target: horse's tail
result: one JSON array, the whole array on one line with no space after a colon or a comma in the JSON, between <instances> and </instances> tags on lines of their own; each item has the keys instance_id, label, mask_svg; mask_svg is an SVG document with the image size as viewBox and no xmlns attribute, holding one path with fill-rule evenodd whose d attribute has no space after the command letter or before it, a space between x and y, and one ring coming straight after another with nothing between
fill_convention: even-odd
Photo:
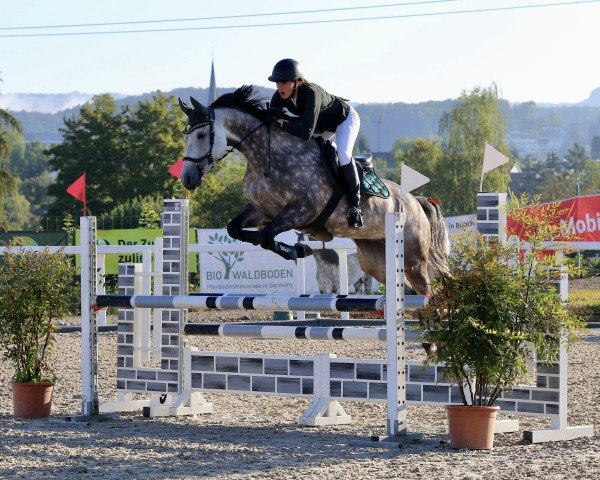
<instances>
[{"instance_id":1,"label":"horse's tail","mask_svg":"<svg viewBox=\"0 0 600 480\"><path fill-rule=\"evenodd\" d=\"M440 275L446 275L448 272L448 260L450 252L450 245L448 231L442 213L440 204L435 199L419 196L415 197L423 209L429 221L431 230L431 243L429 251L429 258L430 264L434 271L434 276Z\"/></svg>"}]
</instances>

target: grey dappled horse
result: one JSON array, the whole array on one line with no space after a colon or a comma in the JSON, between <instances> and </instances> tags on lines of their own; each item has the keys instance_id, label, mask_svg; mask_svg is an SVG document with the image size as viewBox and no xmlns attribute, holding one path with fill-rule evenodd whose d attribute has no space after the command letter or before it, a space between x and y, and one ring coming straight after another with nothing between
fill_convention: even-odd
<instances>
[{"instance_id":1,"label":"grey dappled horse","mask_svg":"<svg viewBox=\"0 0 600 480\"><path fill-rule=\"evenodd\" d=\"M364 195L360 202L364 216L364 229L349 229L346 217L348 207L343 199L333 212L319 233L307 228L321 213L333 191L320 160L320 151L316 141L306 142L270 125L274 122L263 106L263 101L257 97L252 86L243 86L234 92L222 95L208 108L191 98L191 108L180 100L180 106L188 117L185 154L181 180L185 188L192 191L201 184L203 176L234 147L243 154L248 164L243 183L243 190L249 202L240 214L231 220L227 228L231 237L259 245L289 259L301 258L312 253L309 248L299 243L293 246L274 241L275 236L282 232L294 229L325 239L332 236L350 238L356 243L362 270L385 284L385 213L399 211L402 200L404 218L405 275L418 294L430 294L430 278L446 271L449 248L448 236L440 207L424 198L407 194L401 199L399 186L388 180L384 181L391 194L387 199ZM248 228L259 228L254 232Z\"/></svg>"}]
</instances>

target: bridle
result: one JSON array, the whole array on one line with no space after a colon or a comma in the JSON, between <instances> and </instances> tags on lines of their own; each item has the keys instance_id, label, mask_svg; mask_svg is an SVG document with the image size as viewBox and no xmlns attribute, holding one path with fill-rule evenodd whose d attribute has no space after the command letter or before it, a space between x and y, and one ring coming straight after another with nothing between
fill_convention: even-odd
<instances>
[{"instance_id":1,"label":"bridle","mask_svg":"<svg viewBox=\"0 0 600 480\"><path fill-rule=\"evenodd\" d=\"M188 157L183 157L183 161L190 161L196 164L196 165L202 174L207 172L218 162L228 155L262 127L267 127L268 125L262 122L261 122L255 127L248 131L244 137L229 148L222 156L215 160L212 155L215 137L215 132L214 128L215 116L214 109L208 106L208 116L201 120L191 125L187 125L183 132L185 136L204 126L209 125L210 146L208 152L200 158ZM270 147L269 149L269 165L270 163Z\"/></svg>"}]
</instances>

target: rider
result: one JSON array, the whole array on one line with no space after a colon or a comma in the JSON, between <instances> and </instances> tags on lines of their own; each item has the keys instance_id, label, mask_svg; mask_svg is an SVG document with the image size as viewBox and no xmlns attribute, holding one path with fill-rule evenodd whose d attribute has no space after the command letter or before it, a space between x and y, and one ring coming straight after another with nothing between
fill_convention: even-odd
<instances>
[{"instance_id":1,"label":"rider","mask_svg":"<svg viewBox=\"0 0 600 480\"><path fill-rule=\"evenodd\" d=\"M276 83L277 90L271 100L271 107L284 107L300 117L298 122L291 122L281 119L276 121L282 130L307 141L315 134L319 134L328 140L335 134L339 161L343 175L344 188L350 207L348 214L348 225L352 228L362 228L363 224L360 206L360 182L352 154L353 147L357 137L360 125L360 119L354 108L343 99L330 94L317 84L309 83L302 74L299 63L295 60L287 58L276 63L268 80Z\"/></svg>"}]
</instances>

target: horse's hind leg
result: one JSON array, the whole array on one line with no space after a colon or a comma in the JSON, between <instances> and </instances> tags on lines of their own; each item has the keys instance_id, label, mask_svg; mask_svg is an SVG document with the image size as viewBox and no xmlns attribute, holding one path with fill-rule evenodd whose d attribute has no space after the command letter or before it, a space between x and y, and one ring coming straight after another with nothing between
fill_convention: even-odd
<instances>
[{"instance_id":1,"label":"horse's hind leg","mask_svg":"<svg viewBox=\"0 0 600 480\"><path fill-rule=\"evenodd\" d=\"M260 244L260 232L256 231L248 231L243 229L246 228L258 227L268 222L268 218L261 212L256 209L252 204L248 203L242 212L232 219L227 226L227 231L230 237L236 239L256 245Z\"/></svg>"}]
</instances>

